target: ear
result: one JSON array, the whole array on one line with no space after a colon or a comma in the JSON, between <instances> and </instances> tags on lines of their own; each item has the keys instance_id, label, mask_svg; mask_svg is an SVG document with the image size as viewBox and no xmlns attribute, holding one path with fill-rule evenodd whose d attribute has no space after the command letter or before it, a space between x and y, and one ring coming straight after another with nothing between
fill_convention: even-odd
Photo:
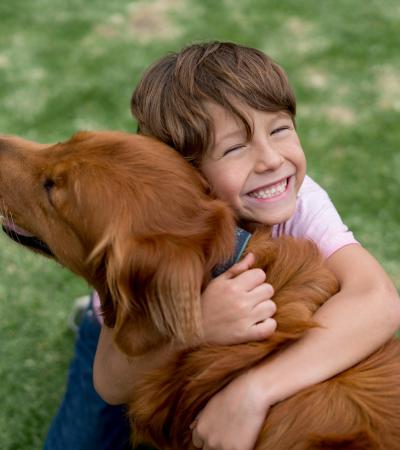
<instances>
[{"instance_id":1,"label":"ear","mask_svg":"<svg viewBox=\"0 0 400 450\"><path fill-rule=\"evenodd\" d=\"M110 248L107 264L107 282L112 297L115 314L115 323L110 325L115 328L115 342L123 352L130 356L134 356L145 353L162 341L171 341L187 346L196 341L201 335L201 311L200 298L204 275L204 255L193 247L190 243L171 235L155 235L139 238L128 238L128 240L116 240Z\"/></svg>"}]
</instances>

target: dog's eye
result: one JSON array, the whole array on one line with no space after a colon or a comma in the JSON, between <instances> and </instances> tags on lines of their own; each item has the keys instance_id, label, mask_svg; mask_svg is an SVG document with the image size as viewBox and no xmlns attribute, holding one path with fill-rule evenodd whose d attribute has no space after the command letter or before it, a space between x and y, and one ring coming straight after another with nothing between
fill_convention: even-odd
<instances>
[{"instance_id":1,"label":"dog's eye","mask_svg":"<svg viewBox=\"0 0 400 450\"><path fill-rule=\"evenodd\" d=\"M44 181L43 186L49 193L52 188L53 188L55 184L54 180L48 178Z\"/></svg>"}]
</instances>

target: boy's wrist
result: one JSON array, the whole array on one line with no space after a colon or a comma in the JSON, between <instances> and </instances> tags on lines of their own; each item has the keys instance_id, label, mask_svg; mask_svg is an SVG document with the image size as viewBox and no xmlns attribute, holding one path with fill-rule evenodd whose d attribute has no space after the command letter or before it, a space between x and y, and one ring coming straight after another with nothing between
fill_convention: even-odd
<instances>
[{"instance_id":1,"label":"boy's wrist","mask_svg":"<svg viewBox=\"0 0 400 450\"><path fill-rule=\"evenodd\" d=\"M280 367L274 364L274 357L272 360L267 362L261 363L251 369L242 375L246 380L247 383L251 383L256 391L259 400L261 404L268 408L279 402L284 400L304 388L308 385L305 381L300 378L295 377L296 381L290 375L286 378L285 371L280 370Z\"/></svg>"},{"instance_id":2,"label":"boy's wrist","mask_svg":"<svg viewBox=\"0 0 400 450\"><path fill-rule=\"evenodd\" d=\"M278 395L275 384L269 374L268 368L265 364L261 364L252 368L241 375L242 381L250 386L254 393L254 397L260 406L267 411L273 405L281 400Z\"/></svg>"}]
</instances>

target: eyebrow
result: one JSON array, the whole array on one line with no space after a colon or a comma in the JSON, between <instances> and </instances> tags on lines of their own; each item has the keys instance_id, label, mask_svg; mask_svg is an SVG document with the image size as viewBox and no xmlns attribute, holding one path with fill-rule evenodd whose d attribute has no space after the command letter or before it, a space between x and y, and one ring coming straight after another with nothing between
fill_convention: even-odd
<instances>
[{"instance_id":1,"label":"eyebrow","mask_svg":"<svg viewBox=\"0 0 400 450\"><path fill-rule=\"evenodd\" d=\"M279 111L277 112L276 113L277 118L276 116L274 119L271 120L278 120L283 118L287 118L292 119L292 116L286 111Z\"/></svg>"},{"instance_id":2,"label":"eyebrow","mask_svg":"<svg viewBox=\"0 0 400 450\"><path fill-rule=\"evenodd\" d=\"M239 135L242 135L244 130L243 130L239 128L234 130L233 130L223 134L216 139L215 142L215 147L218 147L221 143L223 141L227 139L235 137L239 137Z\"/></svg>"}]
</instances>

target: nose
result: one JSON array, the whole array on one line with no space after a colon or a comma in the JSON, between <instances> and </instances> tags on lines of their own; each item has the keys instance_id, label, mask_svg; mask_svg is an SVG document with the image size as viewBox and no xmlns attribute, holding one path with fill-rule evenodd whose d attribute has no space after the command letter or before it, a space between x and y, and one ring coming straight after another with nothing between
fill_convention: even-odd
<instances>
[{"instance_id":1,"label":"nose","mask_svg":"<svg viewBox=\"0 0 400 450\"><path fill-rule=\"evenodd\" d=\"M256 155L255 166L255 172L259 172L272 171L276 170L284 163L284 159L281 153L278 148L273 147L266 138L257 142L255 150Z\"/></svg>"}]
</instances>

